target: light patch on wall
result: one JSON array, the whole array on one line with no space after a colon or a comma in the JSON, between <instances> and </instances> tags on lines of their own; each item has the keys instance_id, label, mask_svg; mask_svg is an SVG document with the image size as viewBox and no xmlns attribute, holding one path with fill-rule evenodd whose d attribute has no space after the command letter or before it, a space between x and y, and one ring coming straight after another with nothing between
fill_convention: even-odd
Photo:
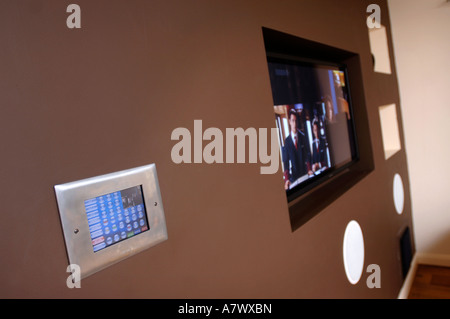
<instances>
[{"instance_id":1,"label":"light patch on wall","mask_svg":"<svg viewBox=\"0 0 450 319\"><path fill-rule=\"evenodd\" d=\"M391 74L391 67L389 49L386 28L382 25L378 28L369 28L369 38L371 50L374 60L374 71L380 73Z\"/></svg>"},{"instance_id":2,"label":"light patch on wall","mask_svg":"<svg viewBox=\"0 0 450 319\"><path fill-rule=\"evenodd\" d=\"M403 183L401 178L399 174L394 175L393 188L393 195L395 208L398 214L402 214L404 206L404 192Z\"/></svg>"},{"instance_id":3,"label":"light patch on wall","mask_svg":"<svg viewBox=\"0 0 450 319\"><path fill-rule=\"evenodd\" d=\"M349 282L354 285L358 283L362 275L364 263L364 243L363 234L360 226L358 222L353 220L348 223L345 231L343 243L343 258L345 270L346 275Z\"/></svg>"},{"instance_id":4,"label":"light patch on wall","mask_svg":"<svg viewBox=\"0 0 450 319\"><path fill-rule=\"evenodd\" d=\"M385 159L389 158L399 151L401 150L401 145L399 132L397 115L396 108L395 104L379 106L380 123L381 125L383 145L384 149Z\"/></svg>"}]
</instances>

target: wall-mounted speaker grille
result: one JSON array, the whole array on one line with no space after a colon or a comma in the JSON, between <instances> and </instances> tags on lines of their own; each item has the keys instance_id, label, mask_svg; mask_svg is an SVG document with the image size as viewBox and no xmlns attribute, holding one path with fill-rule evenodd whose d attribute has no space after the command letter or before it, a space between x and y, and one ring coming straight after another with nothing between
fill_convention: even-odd
<instances>
[{"instance_id":1,"label":"wall-mounted speaker grille","mask_svg":"<svg viewBox=\"0 0 450 319\"><path fill-rule=\"evenodd\" d=\"M403 278L406 278L407 275L411 264L412 258L412 248L410 231L409 227L406 227L406 228L402 234L400 240L401 261Z\"/></svg>"}]
</instances>

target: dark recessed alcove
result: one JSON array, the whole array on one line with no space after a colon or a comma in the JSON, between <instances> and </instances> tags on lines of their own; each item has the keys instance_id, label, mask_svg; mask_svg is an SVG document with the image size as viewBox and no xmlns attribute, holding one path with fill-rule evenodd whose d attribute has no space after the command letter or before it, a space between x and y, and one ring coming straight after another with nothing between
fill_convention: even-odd
<instances>
[{"instance_id":1,"label":"dark recessed alcove","mask_svg":"<svg viewBox=\"0 0 450 319\"><path fill-rule=\"evenodd\" d=\"M356 147L358 155L352 162L339 170L329 174L305 187L299 192L292 194L287 193L287 197L292 231L294 231L304 224L354 186L374 169L373 155L364 92L364 86L360 62L360 58L358 54L324 44L301 38L263 27L263 34L265 47L268 57L280 57L287 56L291 58L297 58L303 61L308 60L342 65L346 67L349 87L349 94L352 105Z\"/></svg>"}]
</instances>

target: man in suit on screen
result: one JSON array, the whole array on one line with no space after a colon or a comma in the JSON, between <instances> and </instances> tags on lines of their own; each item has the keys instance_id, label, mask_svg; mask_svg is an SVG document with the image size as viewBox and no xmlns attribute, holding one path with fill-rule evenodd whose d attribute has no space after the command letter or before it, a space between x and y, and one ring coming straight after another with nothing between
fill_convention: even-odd
<instances>
[{"instance_id":1,"label":"man in suit on screen","mask_svg":"<svg viewBox=\"0 0 450 319\"><path fill-rule=\"evenodd\" d=\"M290 132L285 140L282 158L283 156L285 183L285 189L287 190L291 184L301 177L308 174L312 175L311 166L311 155L305 134L298 129L298 113L294 110L289 111L289 122Z\"/></svg>"},{"instance_id":2,"label":"man in suit on screen","mask_svg":"<svg viewBox=\"0 0 450 319\"><path fill-rule=\"evenodd\" d=\"M320 130L318 121L314 121L312 127L313 134L312 153L312 171L315 172L323 168L327 168L327 155L326 144L325 140L321 137L319 132Z\"/></svg>"}]
</instances>

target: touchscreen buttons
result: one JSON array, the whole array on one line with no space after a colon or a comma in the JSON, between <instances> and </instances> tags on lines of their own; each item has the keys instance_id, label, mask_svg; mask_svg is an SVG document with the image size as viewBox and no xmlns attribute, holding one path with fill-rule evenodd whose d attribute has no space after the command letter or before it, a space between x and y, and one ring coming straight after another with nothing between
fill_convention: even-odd
<instances>
[{"instance_id":1,"label":"touchscreen buttons","mask_svg":"<svg viewBox=\"0 0 450 319\"><path fill-rule=\"evenodd\" d=\"M120 241L133 236L150 229L146 216L146 212L142 192L142 185L133 187L89 199L84 202L88 222L92 241L93 251L96 252ZM121 222L119 224L120 230L116 224L116 220L122 220L122 213L127 216L125 219L125 223ZM128 233L124 236L120 236L121 230L126 227ZM131 211L131 219L128 217ZM135 212L139 212L139 218L137 213ZM107 235L106 240L104 235Z\"/></svg>"}]
</instances>

